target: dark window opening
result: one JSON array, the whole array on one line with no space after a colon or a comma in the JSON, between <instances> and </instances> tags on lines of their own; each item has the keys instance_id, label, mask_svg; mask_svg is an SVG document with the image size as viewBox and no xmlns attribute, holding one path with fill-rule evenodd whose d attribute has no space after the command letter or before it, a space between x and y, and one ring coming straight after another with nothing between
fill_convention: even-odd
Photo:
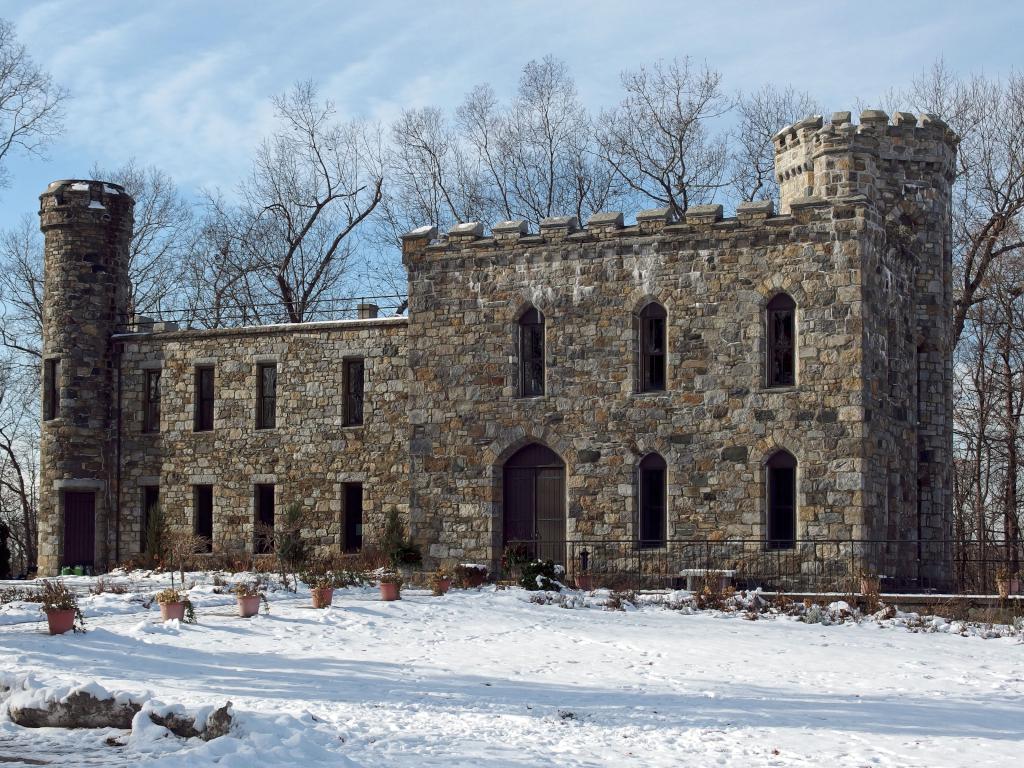
<instances>
[{"instance_id":1,"label":"dark window opening","mask_svg":"<svg viewBox=\"0 0 1024 768\"><path fill-rule=\"evenodd\" d=\"M160 384L161 372L157 370L146 371L145 380L143 418L143 431L149 433L158 432L160 427Z\"/></svg>"},{"instance_id":2,"label":"dark window opening","mask_svg":"<svg viewBox=\"0 0 1024 768\"><path fill-rule=\"evenodd\" d=\"M791 386L795 384L795 355L796 351L795 332L795 303L792 298L785 294L779 294L772 299L767 306L766 314L768 337L768 373L767 382L769 387Z\"/></svg>"},{"instance_id":3,"label":"dark window opening","mask_svg":"<svg viewBox=\"0 0 1024 768\"><path fill-rule=\"evenodd\" d=\"M797 463L795 457L785 451L779 451L772 456L766 464L767 494L767 521L766 544L768 549L794 549L796 542L796 510L797 490L796 481Z\"/></svg>"},{"instance_id":4,"label":"dark window opening","mask_svg":"<svg viewBox=\"0 0 1024 768\"><path fill-rule=\"evenodd\" d=\"M46 359L44 363L44 420L51 420L59 417L60 387L60 359Z\"/></svg>"},{"instance_id":5,"label":"dark window opening","mask_svg":"<svg viewBox=\"0 0 1024 768\"><path fill-rule=\"evenodd\" d=\"M195 403L194 432L213 430L214 418L214 367L203 366L195 369Z\"/></svg>"},{"instance_id":6,"label":"dark window opening","mask_svg":"<svg viewBox=\"0 0 1024 768\"><path fill-rule=\"evenodd\" d=\"M345 393L344 414L344 422L346 426L355 426L363 424L364 412L364 359L345 359L344 366L344 389Z\"/></svg>"},{"instance_id":7,"label":"dark window opening","mask_svg":"<svg viewBox=\"0 0 1024 768\"><path fill-rule=\"evenodd\" d=\"M356 553L362 549L363 527L363 500L362 483L344 483L343 488L344 496L343 519L343 551L347 553Z\"/></svg>"},{"instance_id":8,"label":"dark window opening","mask_svg":"<svg viewBox=\"0 0 1024 768\"><path fill-rule=\"evenodd\" d=\"M256 429L268 429L276 427L276 397L277 369L276 364L262 364L258 365L257 388Z\"/></svg>"},{"instance_id":9,"label":"dark window opening","mask_svg":"<svg viewBox=\"0 0 1024 768\"><path fill-rule=\"evenodd\" d=\"M649 303L641 312L639 318L639 392L664 391L666 387L666 323L667 315L665 310L659 303Z\"/></svg>"},{"instance_id":10,"label":"dark window opening","mask_svg":"<svg viewBox=\"0 0 1024 768\"><path fill-rule=\"evenodd\" d=\"M213 485L194 485L194 533L203 539L204 551L212 552L213 530Z\"/></svg>"},{"instance_id":11,"label":"dark window opening","mask_svg":"<svg viewBox=\"0 0 1024 768\"><path fill-rule=\"evenodd\" d=\"M159 534L159 526L158 522L159 512L159 486L144 486L142 490L142 514L139 551L148 554L155 554L154 548L157 543L155 539Z\"/></svg>"},{"instance_id":12,"label":"dark window opening","mask_svg":"<svg viewBox=\"0 0 1024 768\"><path fill-rule=\"evenodd\" d=\"M254 496L255 514L255 536L254 553L259 554L268 554L274 551L275 493L275 486L271 484L257 484L255 488Z\"/></svg>"},{"instance_id":13,"label":"dark window opening","mask_svg":"<svg viewBox=\"0 0 1024 768\"><path fill-rule=\"evenodd\" d=\"M525 397L543 396L545 387L545 365L544 346L545 322L543 314L537 308L530 308L519 318L520 394Z\"/></svg>"},{"instance_id":14,"label":"dark window opening","mask_svg":"<svg viewBox=\"0 0 1024 768\"><path fill-rule=\"evenodd\" d=\"M652 548L666 546L666 472L667 466L663 458L657 454L649 454L639 464L639 518L638 543L641 548Z\"/></svg>"}]
</instances>

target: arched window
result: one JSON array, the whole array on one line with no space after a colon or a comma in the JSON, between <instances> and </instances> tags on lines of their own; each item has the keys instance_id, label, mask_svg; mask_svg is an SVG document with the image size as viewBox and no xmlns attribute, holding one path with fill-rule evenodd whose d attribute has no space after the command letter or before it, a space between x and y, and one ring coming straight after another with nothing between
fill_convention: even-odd
<instances>
[{"instance_id":1,"label":"arched window","mask_svg":"<svg viewBox=\"0 0 1024 768\"><path fill-rule=\"evenodd\" d=\"M784 449L772 454L765 466L767 508L766 521L766 545L768 549L791 549L795 547L796 537L797 462L794 456Z\"/></svg>"},{"instance_id":2,"label":"arched window","mask_svg":"<svg viewBox=\"0 0 1024 768\"><path fill-rule=\"evenodd\" d=\"M544 316L537 308L531 307L520 316L519 327L520 395L524 397L544 395L545 369L544 342Z\"/></svg>"},{"instance_id":3,"label":"arched window","mask_svg":"<svg viewBox=\"0 0 1024 768\"><path fill-rule=\"evenodd\" d=\"M642 309L639 315L639 336L638 340L639 364L638 391L644 392L655 391L664 391L666 387L666 309L656 302L651 302Z\"/></svg>"},{"instance_id":4,"label":"arched window","mask_svg":"<svg viewBox=\"0 0 1024 768\"><path fill-rule=\"evenodd\" d=\"M666 461L655 452L644 457L639 465L638 478L639 494L638 543L641 548L663 547L666 543Z\"/></svg>"},{"instance_id":5,"label":"arched window","mask_svg":"<svg viewBox=\"0 0 1024 768\"><path fill-rule=\"evenodd\" d=\"M766 315L768 351L767 366L767 386L772 387L791 386L795 384L795 358L796 354L795 315L796 304L791 297L783 293L775 296L767 305Z\"/></svg>"}]
</instances>

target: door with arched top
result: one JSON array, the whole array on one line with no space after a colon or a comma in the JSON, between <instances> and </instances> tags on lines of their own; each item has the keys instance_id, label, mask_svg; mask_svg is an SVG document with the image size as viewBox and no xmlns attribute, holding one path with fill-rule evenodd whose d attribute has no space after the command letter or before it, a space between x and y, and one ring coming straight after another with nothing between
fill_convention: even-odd
<instances>
[{"instance_id":1,"label":"door with arched top","mask_svg":"<svg viewBox=\"0 0 1024 768\"><path fill-rule=\"evenodd\" d=\"M542 559L550 559L559 564L565 564L566 517L565 512L565 465L556 453L543 445L535 443L523 447L505 463L503 474L503 543L523 543L532 556Z\"/></svg>"}]
</instances>

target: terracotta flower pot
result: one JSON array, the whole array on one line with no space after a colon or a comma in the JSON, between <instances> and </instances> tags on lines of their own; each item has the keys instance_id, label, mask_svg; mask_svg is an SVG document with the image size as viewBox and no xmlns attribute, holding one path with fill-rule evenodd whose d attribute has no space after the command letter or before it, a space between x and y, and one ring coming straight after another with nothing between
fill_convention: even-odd
<instances>
[{"instance_id":1,"label":"terracotta flower pot","mask_svg":"<svg viewBox=\"0 0 1024 768\"><path fill-rule=\"evenodd\" d=\"M238 612L240 617L245 618L249 618L255 615L259 612L260 602L260 597L257 595L252 597L241 596L237 596Z\"/></svg>"},{"instance_id":2,"label":"terracotta flower pot","mask_svg":"<svg viewBox=\"0 0 1024 768\"><path fill-rule=\"evenodd\" d=\"M175 602L171 603L161 603L159 604L162 621L176 619L183 622L185 614L185 606L184 602Z\"/></svg>"},{"instance_id":3,"label":"terracotta flower pot","mask_svg":"<svg viewBox=\"0 0 1024 768\"><path fill-rule=\"evenodd\" d=\"M311 590L312 602L313 608L320 609L328 607L332 605L333 595L333 588L328 587L326 588L318 588Z\"/></svg>"},{"instance_id":4,"label":"terracotta flower pot","mask_svg":"<svg viewBox=\"0 0 1024 768\"><path fill-rule=\"evenodd\" d=\"M395 583L381 583L380 586L381 601L395 601L400 599L400 586Z\"/></svg>"},{"instance_id":5,"label":"terracotta flower pot","mask_svg":"<svg viewBox=\"0 0 1024 768\"><path fill-rule=\"evenodd\" d=\"M450 577L445 579L438 579L432 582L433 595L440 596L446 594L449 590L451 586L451 581Z\"/></svg>"},{"instance_id":6,"label":"terracotta flower pot","mask_svg":"<svg viewBox=\"0 0 1024 768\"><path fill-rule=\"evenodd\" d=\"M55 610L47 611L46 613L50 635L62 634L73 629L76 615L75 609L68 609L66 610Z\"/></svg>"}]
</instances>

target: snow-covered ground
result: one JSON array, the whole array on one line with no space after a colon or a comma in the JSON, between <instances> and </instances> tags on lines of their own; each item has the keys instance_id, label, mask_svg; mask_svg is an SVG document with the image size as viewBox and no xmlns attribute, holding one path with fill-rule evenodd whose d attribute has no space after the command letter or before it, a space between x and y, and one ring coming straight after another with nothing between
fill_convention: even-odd
<instances>
[{"instance_id":1,"label":"snow-covered ground","mask_svg":"<svg viewBox=\"0 0 1024 768\"><path fill-rule=\"evenodd\" d=\"M225 766L286 765L429 766L1008 766L1018 764L1024 747L1024 647L1019 634L988 639L957 625L925 622L933 631L909 631L906 620L806 624L784 615L747 620L742 612L688 612L650 605L624 611L602 610L599 597L573 596L574 608L536 604L520 589L455 590L443 597L406 589L399 603L380 602L375 588L342 590L325 612L310 608L308 592L272 594L270 614L238 619L231 596L215 594L208 583L193 589L198 625L161 624L156 606L144 608L138 595L107 594L85 598L87 634L48 637L36 606L15 603L0 607L0 675L24 697L59 696L82 684L192 708L232 703L237 725L232 734L209 742L179 739L138 717L134 731L23 729L0 714L0 764L108 765ZM90 579L69 579L83 587Z\"/></svg>"}]
</instances>

